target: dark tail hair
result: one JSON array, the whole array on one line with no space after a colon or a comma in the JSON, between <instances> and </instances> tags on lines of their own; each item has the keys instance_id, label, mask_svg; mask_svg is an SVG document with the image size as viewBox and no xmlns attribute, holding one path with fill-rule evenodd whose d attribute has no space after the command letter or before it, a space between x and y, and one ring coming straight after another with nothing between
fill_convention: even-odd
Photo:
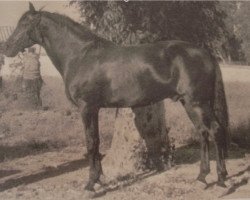
<instances>
[{"instance_id":1,"label":"dark tail hair","mask_svg":"<svg viewBox=\"0 0 250 200\"><path fill-rule=\"evenodd\" d=\"M214 106L215 115L219 123L222 127L224 136L225 145L223 145L224 147L225 152L225 156L227 156L227 153L228 147L230 143L230 136L229 123L228 110L227 103L226 99L224 86L222 76L220 68L217 62L215 61L216 66L215 73L215 86L214 103L213 108Z\"/></svg>"}]
</instances>

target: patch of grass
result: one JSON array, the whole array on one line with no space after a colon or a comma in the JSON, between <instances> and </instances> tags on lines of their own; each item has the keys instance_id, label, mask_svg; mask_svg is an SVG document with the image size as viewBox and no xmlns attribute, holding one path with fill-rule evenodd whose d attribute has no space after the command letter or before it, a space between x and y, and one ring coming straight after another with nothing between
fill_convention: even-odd
<instances>
[{"instance_id":1,"label":"patch of grass","mask_svg":"<svg viewBox=\"0 0 250 200\"><path fill-rule=\"evenodd\" d=\"M243 122L242 123L237 125L237 126L232 127L232 139L231 137L232 142L236 143L239 147L243 148L250 149L250 119L249 121Z\"/></svg>"},{"instance_id":2,"label":"patch of grass","mask_svg":"<svg viewBox=\"0 0 250 200\"><path fill-rule=\"evenodd\" d=\"M34 141L36 140L32 141L27 145L28 148L32 150L37 151L47 150L48 148L48 144L45 142Z\"/></svg>"},{"instance_id":3,"label":"patch of grass","mask_svg":"<svg viewBox=\"0 0 250 200\"><path fill-rule=\"evenodd\" d=\"M66 146L64 142L60 141L52 141L48 140L44 141L35 140L31 140L31 142L30 140L28 144L27 142L27 148L33 151L37 151L37 152L41 151L45 151L55 149L60 149Z\"/></svg>"},{"instance_id":4,"label":"patch of grass","mask_svg":"<svg viewBox=\"0 0 250 200\"><path fill-rule=\"evenodd\" d=\"M174 154L174 160L175 164L192 163L194 163L200 160L200 144L197 142L192 142L194 143L190 144L177 148Z\"/></svg>"},{"instance_id":5,"label":"patch of grass","mask_svg":"<svg viewBox=\"0 0 250 200\"><path fill-rule=\"evenodd\" d=\"M174 160L175 164L191 164L200 161L200 145L198 142L194 142L194 143L184 146L181 147L176 149L174 156ZM228 158L226 159L237 159L244 158L246 153L250 153L250 149L243 148L237 147L230 147L228 153ZM213 142L210 142L209 147L210 145L210 155L209 153L210 160L216 160L216 154L214 144Z\"/></svg>"}]
</instances>

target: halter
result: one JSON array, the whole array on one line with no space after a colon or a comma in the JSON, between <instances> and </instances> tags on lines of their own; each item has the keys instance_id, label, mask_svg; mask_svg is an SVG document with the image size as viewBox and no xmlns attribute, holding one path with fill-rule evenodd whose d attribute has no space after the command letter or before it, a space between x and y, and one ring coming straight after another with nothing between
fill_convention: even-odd
<instances>
[{"instance_id":1,"label":"halter","mask_svg":"<svg viewBox=\"0 0 250 200\"><path fill-rule=\"evenodd\" d=\"M41 45L44 44L44 38L42 34L42 30L43 31L40 26L41 19L42 15L40 11L39 9L39 18L38 22L34 25L36 29L37 30L33 30L30 32L35 32L36 37L38 33L39 34L39 38L38 39L40 44L41 42ZM35 43L37 42L31 37L30 38L30 33L29 35L29 39Z\"/></svg>"}]
</instances>

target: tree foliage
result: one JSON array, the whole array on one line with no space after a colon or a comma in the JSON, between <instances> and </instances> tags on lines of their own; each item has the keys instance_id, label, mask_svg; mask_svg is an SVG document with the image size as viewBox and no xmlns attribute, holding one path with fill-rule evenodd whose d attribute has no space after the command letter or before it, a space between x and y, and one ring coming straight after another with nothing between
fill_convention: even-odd
<instances>
[{"instance_id":1,"label":"tree foliage","mask_svg":"<svg viewBox=\"0 0 250 200\"><path fill-rule=\"evenodd\" d=\"M225 31L225 26L224 19L226 15L224 11L218 8L218 2L210 1L135 1L131 2L115 1L72 1L78 6L80 13L81 11L82 22L90 26L91 25L97 33L119 44L132 44L158 41L163 40L178 39L192 42L200 46L213 49L219 42Z\"/></svg>"},{"instance_id":2,"label":"tree foliage","mask_svg":"<svg viewBox=\"0 0 250 200\"><path fill-rule=\"evenodd\" d=\"M228 61L232 60L233 61L245 61L245 55L242 48L243 41L242 37L238 34L237 33L237 27L240 23L237 19L238 12L239 8L239 2L235 1L221 1L218 6L226 13L226 17L224 20L226 28L227 32L226 30L224 37L221 40L221 51L224 55L224 56Z\"/></svg>"},{"instance_id":3,"label":"tree foliage","mask_svg":"<svg viewBox=\"0 0 250 200\"><path fill-rule=\"evenodd\" d=\"M234 28L234 32L236 36L242 40L242 48L245 55L246 60L249 65L250 61L250 22L249 24L250 18L250 11L249 13L250 7L250 2L246 1L244 2L237 2L237 5L235 13L232 18L234 18L232 20Z\"/></svg>"}]
</instances>

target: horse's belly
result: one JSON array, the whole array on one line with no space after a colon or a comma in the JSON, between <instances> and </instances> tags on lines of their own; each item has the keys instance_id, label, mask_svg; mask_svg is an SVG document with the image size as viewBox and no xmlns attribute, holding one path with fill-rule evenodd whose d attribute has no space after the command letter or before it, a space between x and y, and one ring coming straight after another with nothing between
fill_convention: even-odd
<instances>
[{"instance_id":1,"label":"horse's belly","mask_svg":"<svg viewBox=\"0 0 250 200\"><path fill-rule=\"evenodd\" d=\"M174 87L174 82L172 82L170 78L163 81L159 81L149 70L145 70L145 66L140 72L135 72L132 70L128 70L126 71L120 70L125 73L121 73L119 70L116 74L113 70L113 74L108 76L109 80L110 80L107 92L109 98L107 98L105 103L107 106L118 107L130 107L150 104L172 96L175 92L174 91L175 85Z\"/></svg>"},{"instance_id":2,"label":"horse's belly","mask_svg":"<svg viewBox=\"0 0 250 200\"><path fill-rule=\"evenodd\" d=\"M126 84L121 87L116 88L118 89L113 90L111 97L108 102L107 101L105 107L128 107L145 106L162 100L166 98L171 98L176 93L171 88L169 85L162 85L152 84L149 88L148 86L142 87L139 85L132 85L129 87L125 87Z\"/></svg>"}]
</instances>

